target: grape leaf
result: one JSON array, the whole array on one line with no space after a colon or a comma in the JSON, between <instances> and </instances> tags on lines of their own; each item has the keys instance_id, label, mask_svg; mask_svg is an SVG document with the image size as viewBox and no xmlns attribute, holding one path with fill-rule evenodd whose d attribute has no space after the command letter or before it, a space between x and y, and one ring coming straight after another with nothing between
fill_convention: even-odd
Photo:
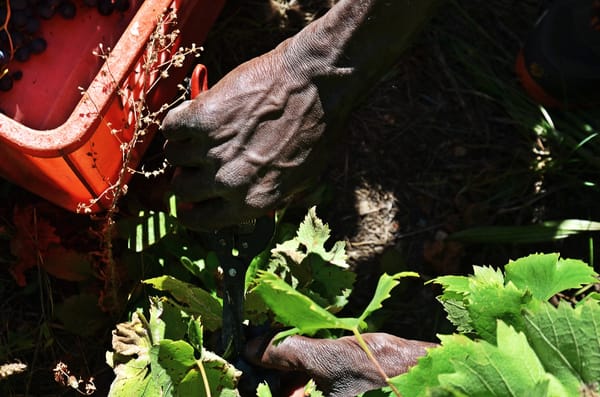
<instances>
[{"instance_id":1,"label":"grape leaf","mask_svg":"<svg viewBox=\"0 0 600 397\"><path fill-rule=\"evenodd\" d=\"M119 397L159 395L159 387L149 375L150 369L150 362L149 351L152 345L148 324L141 313L135 311L130 322L118 324L113 332L112 344L114 352L108 352L106 356L108 365L112 367L115 374L115 378L112 383L109 392L109 397Z\"/></svg>"},{"instance_id":2,"label":"grape leaf","mask_svg":"<svg viewBox=\"0 0 600 397\"><path fill-rule=\"evenodd\" d=\"M559 258L559 254L535 254L509 262L505 269L506 275L506 280L511 282L519 288L525 290L529 290L535 298L545 301L549 299L554 295L562 291L573 288L578 288L585 284L594 283L597 275L591 267L579 260Z\"/></svg>"},{"instance_id":3,"label":"grape leaf","mask_svg":"<svg viewBox=\"0 0 600 397\"><path fill-rule=\"evenodd\" d=\"M203 328L200 320L198 319L191 318L188 323L187 334L188 338L188 342L193 346L196 351L202 352L203 342Z\"/></svg>"},{"instance_id":4,"label":"grape leaf","mask_svg":"<svg viewBox=\"0 0 600 397\"><path fill-rule=\"evenodd\" d=\"M442 343L441 347L430 350L427 355L419 360L418 364L407 373L393 379L393 383L398 387L404 397L432 395L471 396L568 396L563 385L550 374L546 372L535 352L530 346L524 334L517 332L511 327L498 320L496 333L497 338L496 345L485 341L474 341L462 335L452 335L440 336Z\"/></svg>"},{"instance_id":5,"label":"grape leaf","mask_svg":"<svg viewBox=\"0 0 600 397\"><path fill-rule=\"evenodd\" d=\"M325 248L330 235L330 228L317 217L314 206L309 211L304 220L299 227L295 237L276 245L271 251L271 257L267 269L271 272L276 274L300 291L331 312L338 312L346 305L355 279L355 273L348 271L344 242L337 242L329 249Z\"/></svg>"},{"instance_id":6,"label":"grape leaf","mask_svg":"<svg viewBox=\"0 0 600 397\"><path fill-rule=\"evenodd\" d=\"M151 369L150 374L154 382L160 386L160 395L167 397L178 395L176 389L186 375L195 365L194 351L191 345L184 341L176 341L165 339L150 348L150 363Z\"/></svg>"},{"instance_id":7,"label":"grape leaf","mask_svg":"<svg viewBox=\"0 0 600 397\"><path fill-rule=\"evenodd\" d=\"M187 331L189 319L190 316L182 310L181 306L171 299L167 297L151 297L149 326L152 333L152 340L154 344L158 343L161 339L179 339L183 338Z\"/></svg>"},{"instance_id":8,"label":"grape leaf","mask_svg":"<svg viewBox=\"0 0 600 397\"><path fill-rule=\"evenodd\" d=\"M326 261L342 268L347 268L345 246L345 242L336 242L330 251L325 248L325 244L330 236L330 228L320 220L316 214L316 208L312 207L299 227L297 234L297 242L305 247L307 252L311 252L320 255Z\"/></svg>"},{"instance_id":9,"label":"grape leaf","mask_svg":"<svg viewBox=\"0 0 600 397\"><path fill-rule=\"evenodd\" d=\"M413 272L401 272L391 276L387 274L381 275L377 285L376 290L372 299L358 319L359 324L363 322L371 314L382 307L383 301L389 298L392 290L400 283L399 279L406 277L419 277L417 273Z\"/></svg>"},{"instance_id":10,"label":"grape leaf","mask_svg":"<svg viewBox=\"0 0 600 397\"><path fill-rule=\"evenodd\" d=\"M264 383L260 383L258 387L257 388L257 397L272 397L272 394L270 389L267 383L265 381Z\"/></svg>"},{"instance_id":11,"label":"grape leaf","mask_svg":"<svg viewBox=\"0 0 600 397\"><path fill-rule=\"evenodd\" d=\"M462 300L449 299L445 300L440 300L445 311L446 311L448 320L456 326L456 330L460 333L466 334L470 334L474 332L474 330L469 312L467 309L467 304Z\"/></svg>"},{"instance_id":12,"label":"grape leaf","mask_svg":"<svg viewBox=\"0 0 600 397\"><path fill-rule=\"evenodd\" d=\"M492 344L496 339L496 323L498 319L502 320L506 323L520 330L523 328L522 310L531 300L531 296L528 292L517 289L514 285L510 284L506 286L496 286L488 284L480 284L474 286L471 293L467 299L467 308L472 325L478 336Z\"/></svg>"},{"instance_id":13,"label":"grape leaf","mask_svg":"<svg viewBox=\"0 0 600 397\"><path fill-rule=\"evenodd\" d=\"M450 276L440 276L428 282L430 282L442 285L444 292L444 296L451 298L461 298L466 295L470 292L470 285L468 277L462 276L448 275Z\"/></svg>"},{"instance_id":14,"label":"grape leaf","mask_svg":"<svg viewBox=\"0 0 600 397\"><path fill-rule=\"evenodd\" d=\"M241 372L223 358L212 352L205 350L202 355L202 359L198 364L197 368L187 374L179 387L179 395L182 396L215 397L240 397L236 388ZM202 369L205 373L207 381L209 386L210 394L206 394L204 386L201 388L197 387L204 384L201 378L201 373Z\"/></svg>"},{"instance_id":15,"label":"grape leaf","mask_svg":"<svg viewBox=\"0 0 600 397\"><path fill-rule=\"evenodd\" d=\"M320 306L307 296L296 290L282 279L269 272L260 272L257 285L251 292L258 294L274 312L277 320L285 325L294 327L294 329L279 333L277 339L297 333L312 335L321 329L342 329L350 331L364 329L366 325L364 320L373 312L382 306L382 302L390 296L390 292L399 282L400 277L419 276L413 272L402 272L392 276L385 274L381 276L373 298L359 318L339 318Z\"/></svg>"},{"instance_id":16,"label":"grape leaf","mask_svg":"<svg viewBox=\"0 0 600 397\"><path fill-rule=\"evenodd\" d=\"M222 303L216 298L206 291L189 283L184 282L169 276L162 276L145 280L142 282L151 285L156 289L171 294L176 301L183 306L184 310L190 315L201 316L202 323L208 330L213 331L221 327L222 319Z\"/></svg>"},{"instance_id":17,"label":"grape leaf","mask_svg":"<svg viewBox=\"0 0 600 397\"><path fill-rule=\"evenodd\" d=\"M110 388L109 397L126 397L137 396L141 397L170 396L208 396L234 397L239 396L235 388L241 373L219 356L201 347L201 325L195 320L188 328L191 338L201 350L200 359L196 359L197 350L186 341L165 339L164 335L172 320L160 318L166 313L165 307L155 303L159 300L154 300L150 308L151 318L148 322L140 311L134 313L131 321L119 324L113 334L113 352L107 352L107 362L113 369L116 376ZM209 382L205 386L204 378ZM209 393L205 393L208 387Z\"/></svg>"},{"instance_id":18,"label":"grape leaf","mask_svg":"<svg viewBox=\"0 0 600 397\"><path fill-rule=\"evenodd\" d=\"M235 388L241 373L232 365L214 353L204 350L200 361L195 359L193 347L184 341L176 341L165 339L150 349L151 365L151 374L157 384L161 386L161 396L169 397L190 396L206 396L235 397L239 395ZM203 378L202 371L206 378L206 385Z\"/></svg>"},{"instance_id":19,"label":"grape leaf","mask_svg":"<svg viewBox=\"0 0 600 397\"><path fill-rule=\"evenodd\" d=\"M417 365L413 367L406 373L392 378L391 381L400 391L403 397L414 397L426 395L427 391L440 387L439 375L455 372L451 360L461 361L467 359L468 353L462 346L470 342L465 336L439 336L442 341L442 345L437 348L429 349L426 355L418 359Z\"/></svg>"},{"instance_id":20,"label":"grape leaf","mask_svg":"<svg viewBox=\"0 0 600 397\"><path fill-rule=\"evenodd\" d=\"M525 314L525 331L532 345L546 368L566 385L570 386L572 390L578 390L584 383L590 385L597 382L600 378L600 307L597 301L589 300L574 308L565 302L561 302L557 308L546 302L541 304L534 308L528 308Z\"/></svg>"},{"instance_id":21,"label":"grape leaf","mask_svg":"<svg viewBox=\"0 0 600 397\"><path fill-rule=\"evenodd\" d=\"M536 354L528 343L524 334L519 333L499 320L497 330L497 346L484 341L478 342L473 342L465 337L455 337L465 339L463 347L469 355L461 360L451 359L455 372L451 374L443 374L439 376L441 384L461 392L468 396L546 396L551 382L553 389L553 395L569 396L564 389L551 375L546 373Z\"/></svg>"},{"instance_id":22,"label":"grape leaf","mask_svg":"<svg viewBox=\"0 0 600 397\"><path fill-rule=\"evenodd\" d=\"M316 332L322 329L344 329L351 330L356 322L356 320L349 322L349 319L342 319L338 318L295 289L277 276L270 272L259 272L259 276L257 284L253 291L262 297L262 298L273 311L277 320L284 324L296 328L290 332L280 333L280 337L298 333L312 335Z\"/></svg>"},{"instance_id":23,"label":"grape leaf","mask_svg":"<svg viewBox=\"0 0 600 397\"><path fill-rule=\"evenodd\" d=\"M521 310L531 300L531 296L528 292L518 289L512 284L505 285L505 281L501 271L490 267L474 266L474 274L467 277L461 276L444 276L436 278L432 282L443 285L443 293L439 298L447 311L449 320L462 332L470 332L474 331L481 337L489 342L496 341L496 320L501 319L507 323L521 329Z\"/></svg>"}]
</instances>

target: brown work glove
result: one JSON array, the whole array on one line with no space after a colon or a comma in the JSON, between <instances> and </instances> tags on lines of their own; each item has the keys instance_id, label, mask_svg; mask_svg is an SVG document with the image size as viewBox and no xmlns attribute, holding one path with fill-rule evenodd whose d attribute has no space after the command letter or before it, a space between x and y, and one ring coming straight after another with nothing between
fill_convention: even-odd
<instances>
[{"instance_id":1,"label":"brown work glove","mask_svg":"<svg viewBox=\"0 0 600 397\"><path fill-rule=\"evenodd\" d=\"M258 217L266 212L279 206L292 194L300 189L309 176L318 171L317 163L322 163L323 156L315 151L326 129L326 124L318 90L308 74L292 65L307 65L297 58L296 52L287 42L273 51L239 66L210 89L191 101L187 101L169 112L163 121L162 130L166 138L165 155L170 164L178 167L173 180L173 189L181 202L194 204L182 206L178 215L183 224L193 229L219 227Z\"/></svg>"},{"instance_id":2,"label":"brown work glove","mask_svg":"<svg viewBox=\"0 0 600 397\"><path fill-rule=\"evenodd\" d=\"M385 380L360 346L353 335L336 339L319 339L300 336L293 336L287 338L277 345L267 344L266 349L260 338L250 341L245 352L247 360L257 365L278 370L303 373L314 380L318 388L329 397L345 397L354 396L364 392L386 386ZM384 333L365 333L362 337L388 377L392 377L406 372L409 368L417 363L417 359L426 354L426 349L436 347L433 343L405 339Z\"/></svg>"},{"instance_id":3,"label":"brown work glove","mask_svg":"<svg viewBox=\"0 0 600 397\"><path fill-rule=\"evenodd\" d=\"M209 90L171 110L163 121L162 130L167 140L165 150L168 163L178 167L173 180L173 188L180 202L188 203L180 208L179 217L182 223L192 229L211 229L254 218L282 205L291 195L305 187L311 176L316 176L331 153L331 146L341 131L350 111L372 87L407 46L432 12L438 0L423 0L416 2L409 0L340 0L330 11L270 52L237 67Z\"/></svg>"}]
</instances>

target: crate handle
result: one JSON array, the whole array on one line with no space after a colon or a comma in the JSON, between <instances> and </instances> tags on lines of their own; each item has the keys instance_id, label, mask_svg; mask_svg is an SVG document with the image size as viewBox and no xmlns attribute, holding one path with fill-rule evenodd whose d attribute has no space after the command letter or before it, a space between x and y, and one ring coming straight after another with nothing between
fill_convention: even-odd
<instances>
[{"instance_id":1,"label":"crate handle","mask_svg":"<svg viewBox=\"0 0 600 397\"><path fill-rule=\"evenodd\" d=\"M201 64L197 64L194 68L191 76L190 87L190 94L192 99L198 96L202 92L208 90L208 84L207 69L205 65Z\"/></svg>"}]
</instances>

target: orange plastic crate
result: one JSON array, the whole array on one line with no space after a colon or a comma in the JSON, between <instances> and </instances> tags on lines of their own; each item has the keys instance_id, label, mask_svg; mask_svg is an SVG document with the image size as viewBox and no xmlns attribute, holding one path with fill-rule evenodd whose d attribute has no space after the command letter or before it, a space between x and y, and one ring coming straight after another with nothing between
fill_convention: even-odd
<instances>
[{"instance_id":1,"label":"orange plastic crate","mask_svg":"<svg viewBox=\"0 0 600 397\"><path fill-rule=\"evenodd\" d=\"M92 8L79 7L75 19L66 20L58 16L41 24L42 35L49 45L44 53L32 56L27 62L15 66L23 72L23 79L15 83L11 91L0 94L0 174L9 180L54 203L75 212L80 204L102 197L91 209L98 212L111 203L111 195L102 194L117 181L122 164L121 144L130 140L134 131L135 117L128 103L131 96L137 99L144 95L146 104L151 109L157 109L177 96L177 85L181 83L193 61L193 56L186 57L187 67L170 69L168 78L161 79L152 87L158 75L143 70L142 66L150 36L156 30L162 15L173 9L177 14L178 43L173 50L180 46L201 45L226 0L133 0L129 11L105 17ZM151 139L152 131L135 149L131 165L136 166ZM110 53L106 60L93 54L101 44L104 49L110 48ZM162 60L168 59L172 54L165 51L161 55ZM164 23L164 29L171 29L173 25Z\"/></svg>"}]
</instances>

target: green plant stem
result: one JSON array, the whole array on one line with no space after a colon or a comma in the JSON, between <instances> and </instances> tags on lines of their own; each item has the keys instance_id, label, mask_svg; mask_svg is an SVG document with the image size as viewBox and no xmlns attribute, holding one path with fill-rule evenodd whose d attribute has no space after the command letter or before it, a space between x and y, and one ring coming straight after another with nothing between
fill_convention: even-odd
<instances>
[{"instance_id":1,"label":"green plant stem","mask_svg":"<svg viewBox=\"0 0 600 397\"><path fill-rule=\"evenodd\" d=\"M205 393L206 397L211 397L211 393L209 384L205 369L201 360L196 360L196 362L202 378L205 390Z\"/></svg>"},{"instance_id":2,"label":"green plant stem","mask_svg":"<svg viewBox=\"0 0 600 397\"><path fill-rule=\"evenodd\" d=\"M402 397L399 391L389 380L389 378L369 348L361 334L357 328L353 328L352 331L362 349L367 355L370 360L375 366L377 370L388 385L396 396Z\"/></svg>"}]
</instances>

